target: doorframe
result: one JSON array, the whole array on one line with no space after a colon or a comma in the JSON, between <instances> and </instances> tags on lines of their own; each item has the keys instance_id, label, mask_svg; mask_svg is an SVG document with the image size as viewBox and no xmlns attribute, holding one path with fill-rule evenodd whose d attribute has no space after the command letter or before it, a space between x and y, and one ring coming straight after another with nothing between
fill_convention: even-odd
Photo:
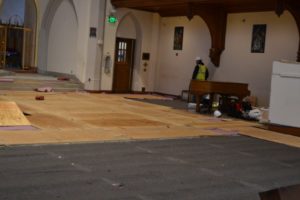
<instances>
[{"instance_id":1,"label":"doorframe","mask_svg":"<svg viewBox=\"0 0 300 200\"><path fill-rule=\"evenodd\" d=\"M114 60L113 73L112 92L114 93L118 93L115 90L115 74L116 62L118 55L117 51L118 49L117 47L116 49L117 44L117 40L119 39L123 39L130 40L132 41L131 62L129 77L130 80L128 92L125 93L132 93L133 89L132 91L133 77L133 73L134 69L135 61L136 39L129 38L117 37L116 37L115 51Z\"/></svg>"}]
</instances>

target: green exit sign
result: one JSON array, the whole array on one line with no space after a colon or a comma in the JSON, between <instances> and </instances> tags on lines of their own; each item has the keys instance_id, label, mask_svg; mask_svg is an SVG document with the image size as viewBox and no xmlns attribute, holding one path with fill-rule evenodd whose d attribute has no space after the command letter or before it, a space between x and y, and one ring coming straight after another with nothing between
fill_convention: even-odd
<instances>
[{"instance_id":1,"label":"green exit sign","mask_svg":"<svg viewBox=\"0 0 300 200\"><path fill-rule=\"evenodd\" d=\"M117 22L117 18L114 16L110 15L108 18L108 23L109 23L113 24Z\"/></svg>"}]
</instances>

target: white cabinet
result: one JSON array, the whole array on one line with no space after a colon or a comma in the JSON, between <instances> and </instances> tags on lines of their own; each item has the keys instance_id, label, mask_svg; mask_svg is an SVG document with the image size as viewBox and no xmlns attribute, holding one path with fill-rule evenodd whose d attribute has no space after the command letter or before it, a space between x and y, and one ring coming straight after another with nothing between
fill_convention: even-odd
<instances>
[{"instance_id":1,"label":"white cabinet","mask_svg":"<svg viewBox=\"0 0 300 200\"><path fill-rule=\"evenodd\" d=\"M270 123L280 125L296 127L300 127L300 63L292 62L283 62L275 61L273 64L272 80L271 84L271 88L269 116Z\"/></svg>"}]
</instances>

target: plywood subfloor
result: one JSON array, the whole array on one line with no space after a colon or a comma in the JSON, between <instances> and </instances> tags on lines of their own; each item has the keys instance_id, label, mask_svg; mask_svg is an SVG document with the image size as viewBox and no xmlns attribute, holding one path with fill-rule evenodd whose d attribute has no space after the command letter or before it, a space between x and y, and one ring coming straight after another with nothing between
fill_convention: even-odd
<instances>
[{"instance_id":1,"label":"plywood subfloor","mask_svg":"<svg viewBox=\"0 0 300 200\"><path fill-rule=\"evenodd\" d=\"M27 118L32 125L37 128L36 130L0 131L0 144L6 145L19 144L35 144L89 142L148 139L158 139L188 137L232 135L240 134L281 143L297 147L300 147L300 138L294 137L256 128L256 123L232 119L219 119L209 116L192 113L182 110L178 110L163 106L134 101L126 97L134 98L134 95L93 94L81 92L65 93L44 93L30 92L0 91L0 102L15 101L22 111L28 114ZM137 98L165 98L163 97L144 95L137 95ZM38 95L45 95L45 101L36 101L34 97Z\"/></svg>"},{"instance_id":2,"label":"plywood subfloor","mask_svg":"<svg viewBox=\"0 0 300 200\"><path fill-rule=\"evenodd\" d=\"M4 101L0 101L0 126L23 126L30 125L30 122L28 121L15 102Z\"/></svg>"}]
</instances>

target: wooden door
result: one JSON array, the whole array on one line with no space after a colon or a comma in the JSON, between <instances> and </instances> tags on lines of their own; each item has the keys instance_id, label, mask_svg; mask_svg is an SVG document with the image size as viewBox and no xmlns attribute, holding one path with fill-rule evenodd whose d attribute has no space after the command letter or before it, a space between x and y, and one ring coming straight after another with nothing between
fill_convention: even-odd
<instances>
[{"instance_id":1,"label":"wooden door","mask_svg":"<svg viewBox=\"0 0 300 200\"><path fill-rule=\"evenodd\" d=\"M7 32L7 28L3 26L0 26L0 69L1 69L5 68L6 62L6 54Z\"/></svg>"},{"instance_id":2,"label":"wooden door","mask_svg":"<svg viewBox=\"0 0 300 200\"><path fill-rule=\"evenodd\" d=\"M133 64L134 58L134 52L135 40L133 39L117 38L116 41L115 65L114 67L113 92L120 93L127 93L131 91L132 81Z\"/></svg>"}]
</instances>

